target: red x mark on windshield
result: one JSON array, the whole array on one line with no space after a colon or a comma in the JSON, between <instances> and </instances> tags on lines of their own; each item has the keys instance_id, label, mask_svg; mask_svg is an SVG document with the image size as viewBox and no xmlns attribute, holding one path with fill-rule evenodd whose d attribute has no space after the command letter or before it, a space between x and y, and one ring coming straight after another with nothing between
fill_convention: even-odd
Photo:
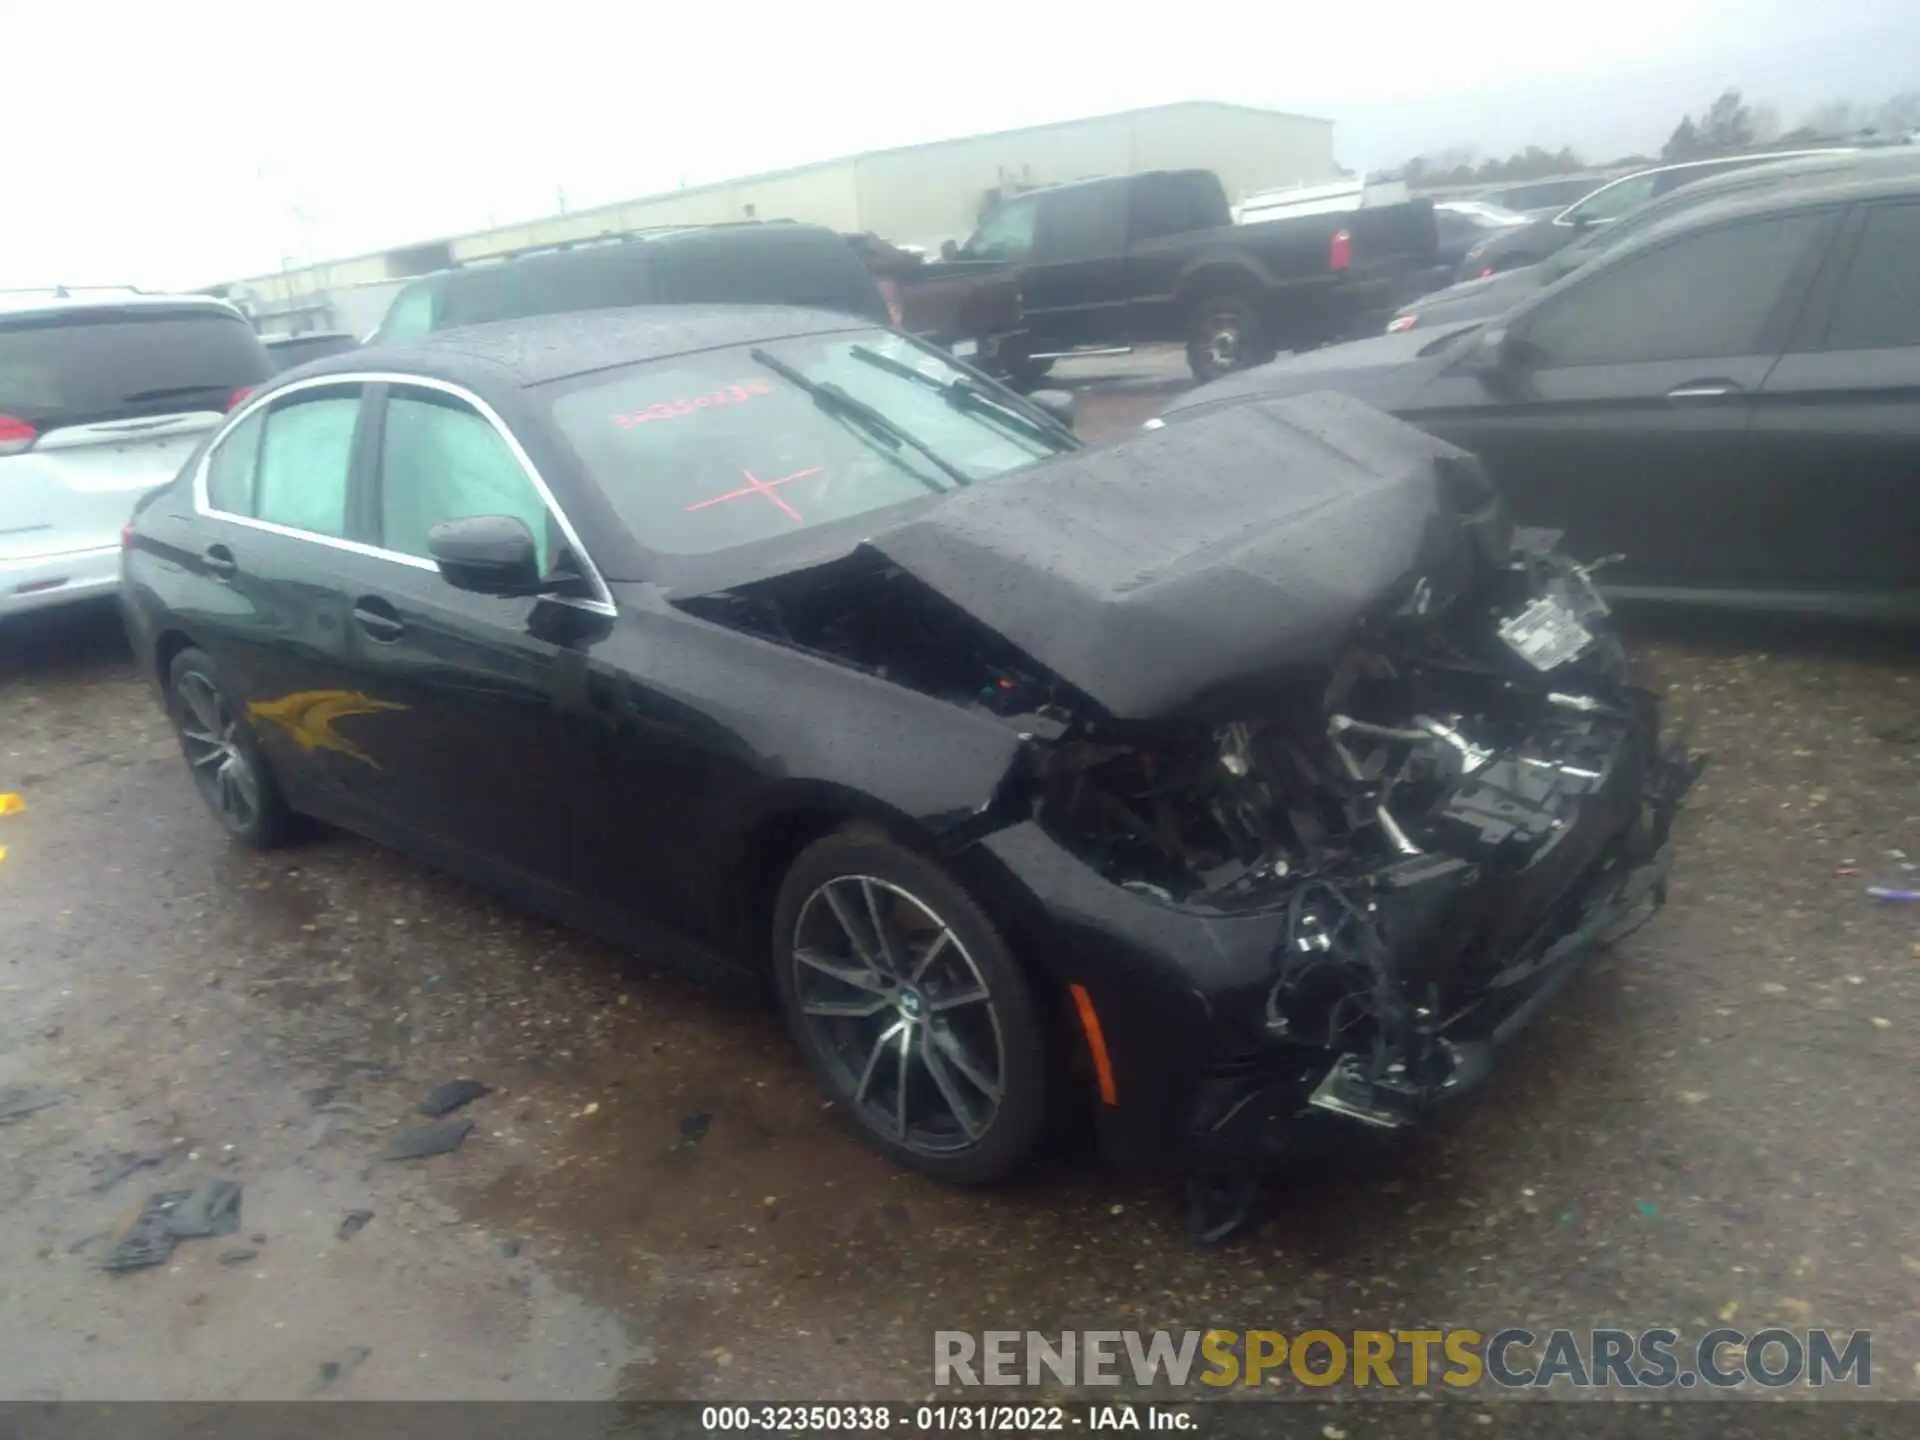
<instances>
[{"instance_id":1,"label":"red x mark on windshield","mask_svg":"<svg viewBox=\"0 0 1920 1440\"><path fill-rule=\"evenodd\" d=\"M823 467L815 466L773 480L763 481L744 467L742 473L748 482L748 486L684 507L689 512L699 510L747 496L764 495L796 523L804 523L802 515L775 492L775 487L819 473Z\"/></svg>"}]
</instances>

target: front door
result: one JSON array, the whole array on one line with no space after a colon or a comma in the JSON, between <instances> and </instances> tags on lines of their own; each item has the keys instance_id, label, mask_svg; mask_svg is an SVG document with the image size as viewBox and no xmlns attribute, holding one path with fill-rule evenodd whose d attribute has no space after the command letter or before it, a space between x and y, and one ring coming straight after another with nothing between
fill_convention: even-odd
<instances>
[{"instance_id":1,"label":"front door","mask_svg":"<svg viewBox=\"0 0 1920 1440\"><path fill-rule=\"evenodd\" d=\"M1513 321L1505 363L1496 369L1464 358L1420 395L1407 418L1481 456L1505 493L1516 523L1565 529L1568 550L1587 559L1624 555L1609 581L1655 588L1734 584L1745 563L1739 507L1754 464L1753 418L1757 398L1777 360L1835 217L1817 210L1741 222L1689 234L1582 275Z\"/></svg>"},{"instance_id":2,"label":"front door","mask_svg":"<svg viewBox=\"0 0 1920 1440\"><path fill-rule=\"evenodd\" d=\"M364 497L376 549L342 567L349 614L347 653L357 686L382 713L370 728L357 793L386 821L511 879L575 886L585 861L574 841L587 827L572 823L575 809L589 800L581 783L588 763L570 730L576 711L559 702L599 627L557 598L480 596L450 586L428 555L428 532L441 521L479 515L509 515L526 523L547 565L558 550L558 532L547 504L504 432L462 393L429 385L393 383L379 406Z\"/></svg>"}]
</instances>

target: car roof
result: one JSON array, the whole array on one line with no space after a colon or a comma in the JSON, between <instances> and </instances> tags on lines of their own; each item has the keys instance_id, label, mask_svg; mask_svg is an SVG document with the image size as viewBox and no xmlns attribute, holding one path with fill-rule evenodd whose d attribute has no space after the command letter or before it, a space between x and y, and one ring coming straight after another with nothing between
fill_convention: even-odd
<instances>
[{"instance_id":1,"label":"car roof","mask_svg":"<svg viewBox=\"0 0 1920 1440\"><path fill-rule=\"evenodd\" d=\"M1628 241L1604 253L1574 275L1609 269L1678 235L1736 219L1875 200L1920 198L1920 163L1893 173L1864 173L1842 168L1824 176L1809 176L1796 183L1739 190L1719 200L1686 209ZM1555 290L1574 279L1571 274L1549 289Z\"/></svg>"},{"instance_id":2,"label":"car roof","mask_svg":"<svg viewBox=\"0 0 1920 1440\"><path fill-rule=\"evenodd\" d=\"M227 301L206 295L153 293L126 287L46 287L20 290L0 290L0 319L29 315L83 313L92 310L142 308L204 309L244 321L242 313Z\"/></svg>"},{"instance_id":3,"label":"car roof","mask_svg":"<svg viewBox=\"0 0 1920 1440\"><path fill-rule=\"evenodd\" d=\"M823 239L844 245L844 236L827 226L784 219L771 219L693 225L663 226L546 246L538 246L475 259L417 278L408 288L422 285L458 283L463 277L486 275L505 268L567 265L585 256L590 261L607 255L692 247L714 240L733 240L746 235L779 243L818 245Z\"/></svg>"},{"instance_id":4,"label":"car roof","mask_svg":"<svg viewBox=\"0 0 1920 1440\"><path fill-rule=\"evenodd\" d=\"M404 343L372 346L310 362L285 373L281 380L313 378L327 374L393 371L477 386L532 387L579 375L719 348L811 335L874 329L875 322L846 314L784 306L671 304L543 315L438 331Z\"/></svg>"}]
</instances>

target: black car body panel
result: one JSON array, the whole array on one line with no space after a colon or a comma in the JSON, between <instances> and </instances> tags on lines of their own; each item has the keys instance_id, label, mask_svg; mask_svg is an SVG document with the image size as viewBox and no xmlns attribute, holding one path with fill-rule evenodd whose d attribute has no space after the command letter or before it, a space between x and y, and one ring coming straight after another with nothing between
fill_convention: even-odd
<instances>
[{"instance_id":1,"label":"black car body panel","mask_svg":"<svg viewBox=\"0 0 1920 1440\"><path fill-rule=\"evenodd\" d=\"M1136 1161L1235 1169L1285 1161L1315 1127L1397 1129L1472 1085L1492 1047L1528 1018L1611 928L1658 900L1670 822L1692 771L1662 743L1653 699L1632 687L1586 576L1536 535L1513 535L1470 458L1339 398L1276 402L1049 461L874 516L866 535L675 575L630 534L557 432L545 387L612 365L844 327L802 312L719 310L580 316L463 332L412 347L323 361L264 389L222 434L357 384L362 406L344 538L236 518L210 504L221 442L135 516L123 570L122 603L143 670L159 684L184 645L210 656L294 806L508 890L526 902L634 944L660 921L749 962L767 942L770 894L801 845L853 819L877 825L947 867L1006 935L1048 997L1079 986L1099 1013L1117 1085L1098 1122L1110 1151ZM577 565L541 595L475 595L370 537L362 499L399 391L422 384L499 417L534 464ZM1566 652L1528 660L1502 623L1545 611Z\"/></svg>"},{"instance_id":2,"label":"black car body panel","mask_svg":"<svg viewBox=\"0 0 1920 1440\"><path fill-rule=\"evenodd\" d=\"M1026 484L974 488L870 540L872 547L1120 719L1147 720L1178 714L1236 714L1235 706L1262 703L1246 687L1290 684L1304 666L1321 665L1368 614L1401 603L1421 579L1446 595L1474 568L1470 549L1504 553L1497 502L1476 467L1383 415L1336 394L1234 407L1116 448L1093 449L1053 462ZM1458 517L1483 514L1494 533L1475 536Z\"/></svg>"}]
</instances>

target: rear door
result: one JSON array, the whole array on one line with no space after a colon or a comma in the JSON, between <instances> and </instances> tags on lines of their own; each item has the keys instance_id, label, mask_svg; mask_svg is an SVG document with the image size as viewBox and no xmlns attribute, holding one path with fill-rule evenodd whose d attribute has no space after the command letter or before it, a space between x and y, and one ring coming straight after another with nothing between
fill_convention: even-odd
<instances>
[{"instance_id":1,"label":"rear door","mask_svg":"<svg viewBox=\"0 0 1920 1440\"><path fill-rule=\"evenodd\" d=\"M117 548L119 533L140 496L172 480L208 433L222 422L236 393L270 378L274 368L256 334L236 313L209 305L85 306L0 319L0 454L0 563Z\"/></svg>"},{"instance_id":2,"label":"rear door","mask_svg":"<svg viewBox=\"0 0 1920 1440\"><path fill-rule=\"evenodd\" d=\"M1755 468L1747 510L1752 519L1756 577L1791 586L1838 590L1920 587L1920 200L1905 199L1863 206L1793 345L1762 387L1755 419Z\"/></svg>"},{"instance_id":3,"label":"rear door","mask_svg":"<svg viewBox=\"0 0 1920 1440\"><path fill-rule=\"evenodd\" d=\"M194 484L201 550L182 559L193 578L176 608L186 631L210 652L283 785L297 803L334 813L330 802L369 761L367 728L381 713L380 699L360 693L348 657L348 601L341 574L365 549L366 529L350 498L364 442L365 401L372 388L352 380L302 383L247 412L211 449Z\"/></svg>"},{"instance_id":4,"label":"rear door","mask_svg":"<svg viewBox=\"0 0 1920 1440\"><path fill-rule=\"evenodd\" d=\"M1738 518L1754 463L1751 427L1755 398L1776 362L1838 217L1828 209L1742 220L1687 233L1598 270L1583 270L1515 321L1509 334L1516 363L1492 375L1463 363L1427 387L1408 418L1481 455L1506 494L1517 522L1566 529L1569 548L1590 558L1622 553L1619 581L1656 587L1731 584L1751 567L1749 528Z\"/></svg>"},{"instance_id":5,"label":"rear door","mask_svg":"<svg viewBox=\"0 0 1920 1440\"><path fill-rule=\"evenodd\" d=\"M1118 181L1074 186L1047 193L1040 208L1032 262L1024 277L1025 308L1038 351L1063 350L1080 346L1122 344L1130 338L1127 255L1129 183Z\"/></svg>"}]
</instances>

